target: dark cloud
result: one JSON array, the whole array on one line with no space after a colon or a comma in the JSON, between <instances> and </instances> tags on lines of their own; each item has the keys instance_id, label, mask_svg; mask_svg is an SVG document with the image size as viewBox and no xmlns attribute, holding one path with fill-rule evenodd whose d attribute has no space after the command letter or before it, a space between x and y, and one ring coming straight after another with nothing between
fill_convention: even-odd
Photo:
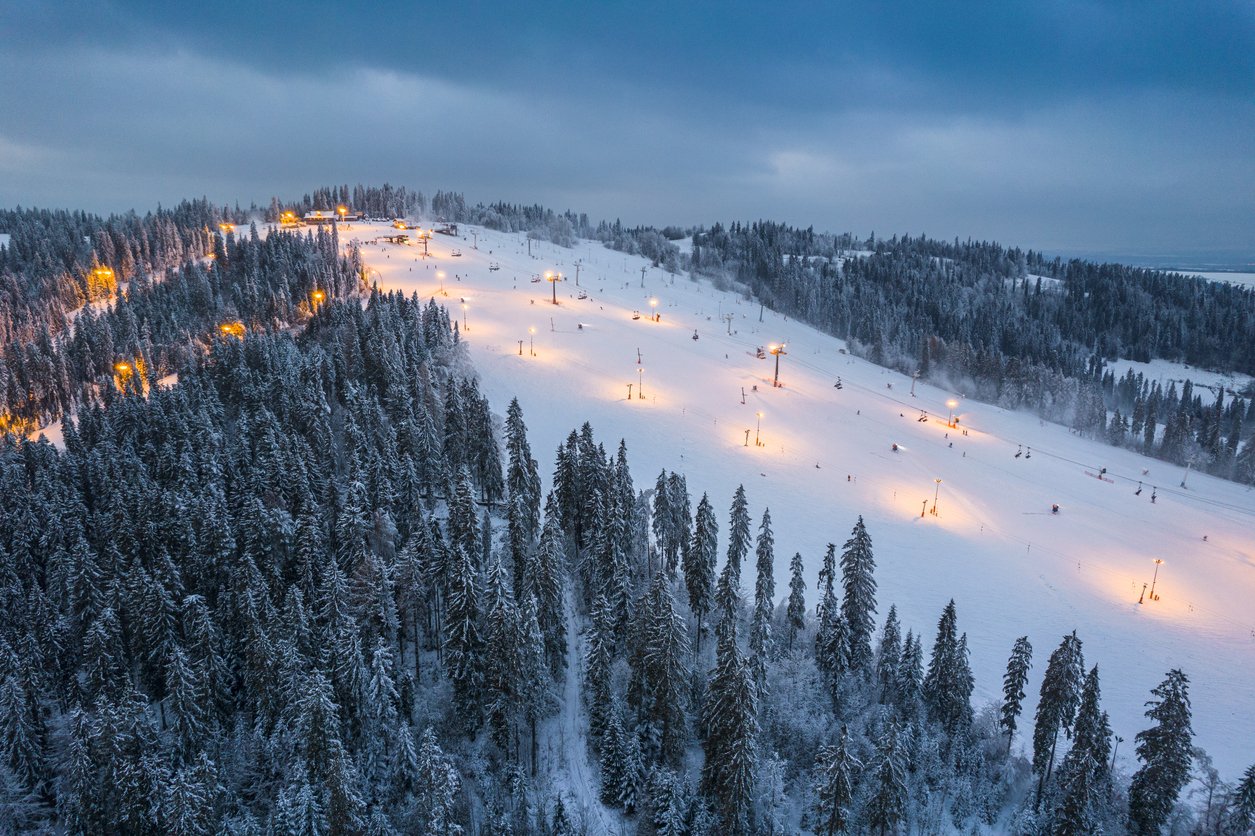
<instances>
[{"instance_id":1,"label":"dark cloud","mask_svg":"<svg viewBox=\"0 0 1255 836\"><path fill-rule=\"evenodd\" d=\"M202 194L224 202L259 200L329 182L390 181L427 189L458 188L473 200L537 201L633 222L680 223L770 217L827 229L991 237L1052 250L1255 249L1255 13L1248 4L990 4L979 16L924 4L621 4L359 4L314 0L301 4L32 3L1 9L0 113L0 202L125 210Z\"/></svg>"}]
</instances>

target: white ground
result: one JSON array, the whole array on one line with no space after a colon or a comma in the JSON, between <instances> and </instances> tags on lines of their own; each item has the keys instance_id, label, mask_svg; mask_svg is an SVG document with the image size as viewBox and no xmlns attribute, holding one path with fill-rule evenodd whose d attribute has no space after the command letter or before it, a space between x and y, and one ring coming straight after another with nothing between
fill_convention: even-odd
<instances>
[{"instance_id":1,"label":"white ground","mask_svg":"<svg viewBox=\"0 0 1255 836\"><path fill-rule=\"evenodd\" d=\"M523 407L534 452L548 483L554 451L570 431L588 419L609 451L625 437L637 487L650 487L662 467L685 472L694 502L707 490L719 512L723 538L732 492L744 482L756 519L770 505L776 536L777 590L787 589L787 565L794 550L806 560L810 604L825 543L843 543L861 513L876 545L881 616L895 601L906 623L931 643L941 608L953 596L971 647L978 700L996 699L1012 641L1026 633L1036 649L1030 698L1035 698L1046 659L1066 631L1079 631L1089 664L1099 664L1105 701L1127 766L1133 735L1147 725L1143 703L1169 668L1180 667L1191 677L1196 736L1229 780L1255 760L1255 491L1194 473L1182 489L1182 469L1071 435L1066 429L980 403L962 401L956 411L970 436L947 428L946 400L957 395L919 383L912 398L908 379L842 353L842 342L774 314L735 296L649 267L641 289L643 261L586 242L571 250L525 240L522 236L479 229L478 250L465 238L432 237L426 261L419 246L364 245L363 254L381 288L437 296L461 322L485 391L500 412L515 395ZM530 280L548 270L571 272L581 259L580 288L567 276L552 306L550 284ZM787 341L779 372L785 388L772 388L773 359L755 359L755 347ZM1144 582L1152 581L1153 557L1163 558L1154 601L1137 604ZM387 226L357 224L341 236L370 239ZM939 477L938 516L919 514L933 499ZM661 322L650 321L650 298L657 298ZM1105 467L1113 483L1085 475ZM759 411L763 446L754 446ZM721 314L732 313L731 336ZM1015 458L1021 444L1033 454Z\"/></svg>"},{"instance_id":2,"label":"white ground","mask_svg":"<svg viewBox=\"0 0 1255 836\"><path fill-rule=\"evenodd\" d=\"M1190 275L1196 275L1212 281L1230 283L1245 286L1255 286L1255 273L1245 272L1214 272L1192 271L1183 271Z\"/></svg>"}]
</instances>

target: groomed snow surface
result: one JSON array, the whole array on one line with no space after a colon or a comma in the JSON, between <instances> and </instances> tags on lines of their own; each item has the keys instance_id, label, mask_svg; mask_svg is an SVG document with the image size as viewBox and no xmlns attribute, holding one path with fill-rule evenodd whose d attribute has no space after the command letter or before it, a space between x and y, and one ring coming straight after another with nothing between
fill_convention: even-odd
<instances>
[{"instance_id":1,"label":"groomed snow surface","mask_svg":"<svg viewBox=\"0 0 1255 836\"><path fill-rule=\"evenodd\" d=\"M721 562L732 493L744 482L755 523L770 506L776 538L776 589L787 591L787 566L795 550L804 557L810 607L825 544L845 542L857 517L863 515L875 546L880 617L896 602L905 628L923 633L927 651L946 600L954 598L969 641L978 703L1000 698L1002 674L1015 637L1027 634L1035 650L1024 723L1029 728L1047 656L1073 628L1083 640L1086 663L1099 665L1103 694L1126 770L1134 768L1132 736L1149 725L1143 704L1170 668L1181 667L1191 679L1196 742L1210 753L1226 779L1235 780L1255 756L1255 491L1075 436L1069 430L919 383L912 397L910 379L845 354L842 342L741 298L587 241L565 249L521 236L463 226L461 237L433 236L425 259L420 246L367 243L391 230L385 224L352 224L340 237L363 241L363 256L380 288L438 298L458 320L486 394L500 413L517 396L547 486L557 446L587 419L609 451L625 438L637 488L650 488L662 468L684 472L694 504L707 491L720 515ZM788 344L780 363L781 388L773 388L774 358L755 354L772 343ZM1161 558L1155 600L1137 602L1155 567ZM562 272L554 306L544 271ZM952 397L960 429L947 427Z\"/></svg>"}]
</instances>

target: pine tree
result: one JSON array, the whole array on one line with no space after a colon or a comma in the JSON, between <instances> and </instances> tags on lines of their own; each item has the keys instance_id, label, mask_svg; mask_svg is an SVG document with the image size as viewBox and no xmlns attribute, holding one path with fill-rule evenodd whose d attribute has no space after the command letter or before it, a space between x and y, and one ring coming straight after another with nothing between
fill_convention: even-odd
<instances>
[{"instance_id":1,"label":"pine tree","mask_svg":"<svg viewBox=\"0 0 1255 836\"><path fill-rule=\"evenodd\" d=\"M585 655L585 672L584 691L589 708L590 730L594 739L600 740L606 729L611 698L611 670L615 657L615 620L613 610L604 594L597 596L591 608Z\"/></svg>"},{"instance_id":2,"label":"pine tree","mask_svg":"<svg viewBox=\"0 0 1255 836\"><path fill-rule=\"evenodd\" d=\"M684 732L685 719L684 706L688 685L688 670L684 661L687 649L687 636L683 620L675 608L674 600L664 574L660 571L655 577L640 609L639 646L631 660L633 671L629 691L629 701L636 710L640 726L650 730L647 737L658 741L658 755L671 765L677 765L682 757L686 736Z\"/></svg>"},{"instance_id":3,"label":"pine tree","mask_svg":"<svg viewBox=\"0 0 1255 836\"><path fill-rule=\"evenodd\" d=\"M1027 636L1023 636L1016 640L1004 674L1003 693L1004 698L1000 713L999 725L1008 737L1008 755L1017 725L1018 718L1022 710L1022 702L1025 695L1024 689L1031 666L1032 648Z\"/></svg>"},{"instance_id":4,"label":"pine tree","mask_svg":"<svg viewBox=\"0 0 1255 836\"><path fill-rule=\"evenodd\" d=\"M1229 832L1242 833L1255 828L1255 763L1247 769L1232 796L1226 822L1230 828Z\"/></svg>"},{"instance_id":5,"label":"pine tree","mask_svg":"<svg viewBox=\"0 0 1255 836\"><path fill-rule=\"evenodd\" d=\"M487 574L484 601L484 625L483 680L485 708L493 739L499 749L510 758L515 758L517 739L513 721L518 695L516 689L522 675L520 618L504 568L499 559L494 561Z\"/></svg>"},{"instance_id":6,"label":"pine tree","mask_svg":"<svg viewBox=\"0 0 1255 836\"><path fill-rule=\"evenodd\" d=\"M1074 758L1070 769L1060 768L1060 774L1063 794L1054 816L1050 832L1054 836L1086 836L1099 832L1093 811L1097 765L1090 753L1086 750Z\"/></svg>"},{"instance_id":7,"label":"pine tree","mask_svg":"<svg viewBox=\"0 0 1255 836\"><path fill-rule=\"evenodd\" d=\"M649 806L652 811L650 818L657 836L683 836L687 833L686 816L689 802L684 784L673 770L663 767L656 767L650 772L649 783Z\"/></svg>"},{"instance_id":8,"label":"pine tree","mask_svg":"<svg viewBox=\"0 0 1255 836\"><path fill-rule=\"evenodd\" d=\"M816 811L817 816L816 833L834 836L851 832L853 824L851 807L858 775L862 765L850 750L850 744L847 727L843 725L836 743L821 749L816 765L817 778L815 788L818 801Z\"/></svg>"},{"instance_id":9,"label":"pine tree","mask_svg":"<svg viewBox=\"0 0 1255 836\"><path fill-rule=\"evenodd\" d=\"M817 666L827 677L831 687L836 688L832 685L848 669L848 642L839 601L834 591L836 565L835 544L828 543L818 581L818 585L821 595L817 611L819 622L816 638L815 654Z\"/></svg>"},{"instance_id":10,"label":"pine tree","mask_svg":"<svg viewBox=\"0 0 1255 836\"><path fill-rule=\"evenodd\" d=\"M759 531L756 549L756 573L755 604L749 642L750 660L761 705L765 703L767 690L767 658L771 640L771 620L774 609L774 542L769 509L765 509Z\"/></svg>"},{"instance_id":11,"label":"pine tree","mask_svg":"<svg viewBox=\"0 0 1255 836\"><path fill-rule=\"evenodd\" d=\"M721 576L721 587L727 588L732 601L729 608L722 613L722 621L717 633L716 664L708 687L704 721L707 732L703 745L705 757L702 774L702 791L710 800L723 825L723 832L737 836L748 833L758 727L755 689L749 663L741 657L736 638L736 594L731 590L733 567L731 558Z\"/></svg>"},{"instance_id":12,"label":"pine tree","mask_svg":"<svg viewBox=\"0 0 1255 836\"><path fill-rule=\"evenodd\" d=\"M536 602L538 623L543 637L545 654L552 677L557 680L566 666L566 618L563 591L563 536L555 505L550 505L554 512L546 515L546 520L536 552L535 575L531 585Z\"/></svg>"},{"instance_id":13,"label":"pine tree","mask_svg":"<svg viewBox=\"0 0 1255 836\"><path fill-rule=\"evenodd\" d=\"M465 722L468 735L478 726L481 675L480 662L482 643L478 627L479 615L478 579L471 556L458 544L454 544L453 576L449 580L443 651L445 666L453 686L456 714Z\"/></svg>"},{"instance_id":14,"label":"pine tree","mask_svg":"<svg viewBox=\"0 0 1255 836\"><path fill-rule=\"evenodd\" d=\"M697 620L694 642L694 653L700 653L704 617L712 610L717 554L717 521L707 495L703 495L698 505L692 546L685 552L683 569L690 608Z\"/></svg>"},{"instance_id":15,"label":"pine tree","mask_svg":"<svg viewBox=\"0 0 1255 836\"><path fill-rule=\"evenodd\" d=\"M846 625L849 653L849 662L851 670L863 672L870 666L872 659L871 640L875 627L876 599L875 564L870 536L860 515L853 529L849 540L844 544L841 562L843 591L842 614Z\"/></svg>"},{"instance_id":16,"label":"pine tree","mask_svg":"<svg viewBox=\"0 0 1255 836\"><path fill-rule=\"evenodd\" d=\"M899 739L899 730L895 720L890 720L877 746L876 760L871 767L869 776L872 794L867 804L865 813L868 825L883 836L891 829L895 829L905 812L907 793L904 758Z\"/></svg>"},{"instance_id":17,"label":"pine tree","mask_svg":"<svg viewBox=\"0 0 1255 836\"><path fill-rule=\"evenodd\" d=\"M733 590L740 596L741 566L750 546L750 520L747 501L743 485L739 485L734 495L730 513L729 542L727 556L727 563L731 570L730 577Z\"/></svg>"},{"instance_id":18,"label":"pine tree","mask_svg":"<svg viewBox=\"0 0 1255 836\"><path fill-rule=\"evenodd\" d=\"M416 774L418 781L413 794L414 801L411 812L414 831L435 836L461 836L463 828L454 821L454 813L461 790L460 776L452 763L443 752L432 729L428 726L421 737Z\"/></svg>"},{"instance_id":19,"label":"pine tree","mask_svg":"<svg viewBox=\"0 0 1255 836\"><path fill-rule=\"evenodd\" d=\"M1040 804L1043 792L1052 772L1059 731L1070 732L1080 698L1080 692L1084 671L1081 642L1074 632L1064 637L1057 649L1051 654L1043 679L1035 721L1033 741L1033 769L1039 776L1037 803Z\"/></svg>"},{"instance_id":20,"label":"pine tree","mask_svg":"<svg viewBox=\"0 0 1255 836\"><path fill-rule=\"evenodd\" d=\"M903 648L899 622L896 611L896 605L891 605L882 630L876 664L876 680L880 688L882 703L892 703L896 701L899 674L902 663Z\"/></svg>"},{"instance_id":21,"label":"pine tree","mask_svg":"<svg viewBox=\"0 0 1255 836\"><path fill-rule=\"evenodd\" d=\"M1143 766L1133 775L1129 790L1130 817L1137 832L1143 834L1157 834L1167 820L1178 795L1189 779L1193 735L1187 676L1178 669L1172 669L1162 683L1151 691L1156 698L1148 702L1146 716L1155 722L1154 726L1136 734L1136 753Z\"/></svg>"},{"instance_id":22,"label":"pine tree","mask_svg":"<svg viewBox=\"0 0 1255 836\"><path fill-rule=\"evenodd\" d=\"M967 657L966 636L957 636L957 615L954 601L950 599L939 621L938 630L927 672L922 685L922 695L930 719L941 724L951 739L972 723L972 713L970 698L974 686Z\"/></svg>"},{"instance_id":23,"label":"pine tree","mask_svg":"<svg viewBox=\"0 0 1255 836\"><path fill-rule=\"evenodd\" d=\"M806 587L803 575L802 559L799 551L795 553L790 563L790 592L786 613L788 629L788 650L792 652L797 634L805 628L805 616L806 610L804 594Z\"/></svg>"},{"instance_id":24,"label":"pine tree","mask_svg":"<svg viewBox=\"0 0 1255 836\"><path fill-rule=\"evenodd\" d=\"M922 700L923 666L923 659L921 638L909 630L903 642L903 654L896 684L899 704L905 714L910 717L916 713L918 703Z\"/></svg>"}]
</instances>

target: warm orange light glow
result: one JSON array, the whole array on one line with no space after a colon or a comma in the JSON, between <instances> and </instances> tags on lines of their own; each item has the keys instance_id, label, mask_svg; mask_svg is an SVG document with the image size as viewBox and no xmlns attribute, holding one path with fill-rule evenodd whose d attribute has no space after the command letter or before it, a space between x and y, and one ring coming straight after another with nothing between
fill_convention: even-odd
<instances>
[{"instance_id":1,"label":"warm orange light glow","mask_svg":"<svg viewBox=\"0 0 1255 836\"><path fill-rule=\"evenodd\" d=\"M125 362L118 362L115 366L115 371L117 371L120 375L129 373L131 370L131 365Z\"/></svg>"},{"instance_id":2,"label":"warm orange light glow","mask_svg":"<svg viewBox=\"0 0 1255 836\"><path fill-rule=\"evenodd\" d=\"M234 224L228 222L224 222L219 224L219 229L224 235L233 232L235 228Z\"/></svg>"},{"instance_id":3,"label":"warm orange light glow","mask_svg":"<svg viewBox=\"0 0 1255 836\"><path fill-rule=\"evenodd\" d=\"M245 325L241 322L237 322L224 323L219 326L220 333L224 336L229 336L242 339L245 335L246 329Z\"/></svg>"},{"instance_id":4,"label":"warm orange light glow","mask_svg":"<svg viewBox=\"0 0 1255 836\"><path fill-rule=\"evenodd\" d=\"M314 290L312 293L312 297L315 302L322 302L325 298L326 294L321 290Z\"/></svg>"},{"instance_id":5,"label":"warm orange light glow","mask_svg":"<svg viewBox=\"0 0 1255 836\"><path fill-rule=\"evenodd\" d=\"M342 205L337 207L337 211L342 217L346 215L348 210L346 206Z\"/></svg>"}]
</instances>

